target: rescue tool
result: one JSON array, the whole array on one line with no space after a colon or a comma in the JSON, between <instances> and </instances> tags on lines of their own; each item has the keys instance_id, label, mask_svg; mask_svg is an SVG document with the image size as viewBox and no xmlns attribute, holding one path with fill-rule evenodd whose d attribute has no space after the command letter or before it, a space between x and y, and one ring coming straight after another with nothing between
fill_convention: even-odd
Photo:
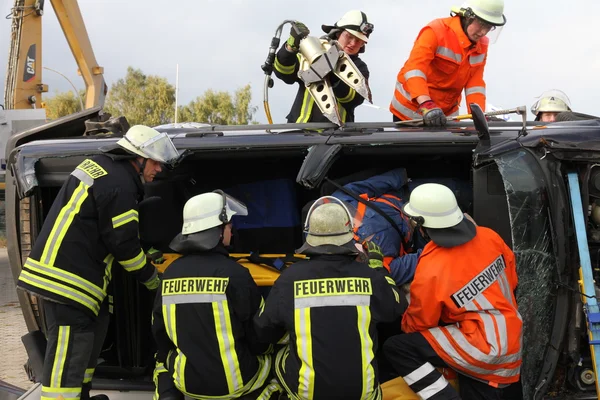
<instances>
[{"instance_id":1,"label":"rescue tool","mask_svg":"<svg viewBox=\"0 0 600 400\"><path fill-rule=\"evenodd\" d=\"M330 81L331 74L335 75L343 82L372 104L372 96L366 79L361 73L349 56L342 50L337 41L326 37L322 38L308 36L300 41L298 56L299 60L298 77L303 81L308 91L325 117L339 126L343 126L344 124L340 115L338 102L333 91L333 87ZM285 20L277 29L276 34L272 39L267 60L261 67L266 74L264 88L264 103L265 111L268 121L272 125L272 119L268 102L268 89L274 86L271 76L276 50L279 45L282 28L287 23L293 23L294 21Z\"/></svg>"},{"instance_id":2,"label":"rescue tool","mask_svg":"<svg viewBox=\"0 0 600 400\"><path fill-rule=\"evenodd\" d=\"M486 112L484 114L486 117L510 114L526 115L526 106L521 106L509 109ZM395 125L411 125L418 126L423 124L425 122L421 117L420 119L416 119L400 121L395 121ZM465 114L446 118L449 121L460 121L468 119L473 119L473 114Z\"/></svg>"}]
</instances>

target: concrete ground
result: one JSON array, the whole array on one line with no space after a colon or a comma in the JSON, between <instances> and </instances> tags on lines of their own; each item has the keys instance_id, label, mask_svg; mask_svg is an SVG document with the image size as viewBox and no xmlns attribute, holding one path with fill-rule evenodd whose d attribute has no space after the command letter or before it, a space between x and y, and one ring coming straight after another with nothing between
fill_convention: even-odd
<instances>
[{"instance_id":1,"label":"concrete ground","mask_svg":"<svg viewBox=\"0 0 600 400\"><path fill-rule=\"evenodd\" d=\"M26 327L16 293L15 285L8 264L8 258L6 248L0 248L0 347L2 362L0 362L0 379L23 389L28 389L34 385L29 381L23 366L27 360L27 355L24 347L21 341L21 336L27 333Z\"/></svg>"}]
</instances>

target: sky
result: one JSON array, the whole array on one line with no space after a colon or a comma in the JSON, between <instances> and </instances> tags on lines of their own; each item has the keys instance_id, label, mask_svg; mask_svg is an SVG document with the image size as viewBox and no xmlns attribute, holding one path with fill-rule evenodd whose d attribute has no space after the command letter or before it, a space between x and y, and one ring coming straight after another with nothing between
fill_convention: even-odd
<instances>
[{"instance_id":1,"label":"sky","mask_svg":"<svg viewBox=\"0 0 600 400\"><path fill-rule=\"evenodd\" d=\"M186 104L209 89L232 92L249 83L252 88L252 104L258 107L254 119L262 124L267 122L263 106L264 73L261 69L277 26L285 19L299 20L307 25L314 36L322 36L321 24L333 24L348 10L359 9L365 12L375 27L362 59L368 64L374 104L380 108L361 106L356 110L356 121L391 121L389 106L397 74L408 57L419 30L433 19L448 16L452 5L462 5L462 0L348 0L344 2L316 0L293 1L285 0L184 0L175 1L153 0L80 0L79 4L97 61L104 69L105 80L110 85L125 75L128 66L141 69L144 73L162 76L175 85L177 63L179 67L178 104ZM501 108L511 108L524 105L529 109L539 95L547 89L561 89L569 96L573 110L600 116L600 36L597 28L600 5L599 0L505 0L506 23L497 42L490 46L485 75L488 103ZM65 74L78 88L84 88L83 79L77 75L77 66L54 14L50 1L46 1L43 19L43 65ZM274 122L284 122L297 90L297 85L287 85L273 75L275 82L268 95ZM10 36L10 20L1 17L9 14L15 0L0 0L0 77L5 78ZM67 80L54 72L43 69L43 80L50 88L48 96L72 89ZM289 25L285 25L281 43L289 36ZM0 90L4 94L4 78Z\"/></svg>"}]
</instances>

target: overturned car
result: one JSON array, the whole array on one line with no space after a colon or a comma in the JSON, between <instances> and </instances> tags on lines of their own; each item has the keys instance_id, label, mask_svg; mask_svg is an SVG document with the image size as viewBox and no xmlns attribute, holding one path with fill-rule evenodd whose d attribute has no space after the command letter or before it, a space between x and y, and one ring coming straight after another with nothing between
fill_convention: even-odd
<instances>
[{"instance_id":1,"label":"overturned car","mask_svg":"<svg viewBox=\"0 0 600 400\"><path fill-rule=\"evenodd\" d=\"M168 134L185 156L176 169L163 171L146 189L146 197L161 197L161 209L149 218L161 229L142 233L142 239L161 251L167 260L176 256L167 245L181 229L183 204L194 195L220 188L247 203L250 213L236 225L232 256L249 269L265 295L282 268L300 258L293 254L302 244L302 208L322 195L332 194L338 186L400 167L405 169L410 180L406 192L423 182L442 182L454 190L462 210L471 214L478 224L495 229L516 254L519 279L517 298L524 325L523 363L519 393L509 395L530 399L553 398L598 398L596 348L600 343L600 312L595 297L600 276L600 119L589 119L548 124L541 122L489 122L477 117L474 123L452 123L443 129L396 125L392 123L349 123L342 128L330 123L234 126L191 124L169 125L155 128ZM99 152L100 147L116 142L124 131L124 120L104 120L100 108L90 109L13 136L7 146L6 219L10 264L15 281L57 192L72 170L84 159ZM126 391L139 394L153 391L154 345L150 334L151 294L119 268L115 268L110 289L111 323L92 385L95 390ZM29 333L23 339L29 355L27 370L33 382L40 382L44 351L44 300L19 291L19 298Z\"/></svg>"}]
</instances>

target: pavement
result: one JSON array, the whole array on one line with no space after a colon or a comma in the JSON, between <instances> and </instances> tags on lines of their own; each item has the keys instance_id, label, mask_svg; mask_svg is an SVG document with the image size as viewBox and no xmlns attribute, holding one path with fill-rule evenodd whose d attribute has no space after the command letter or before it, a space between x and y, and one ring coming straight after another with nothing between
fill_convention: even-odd
<instances>
[{"instance_id":1,"label":"pavement","mask_svg":"<svg viewBox=\"0 0 600 400\"><path fill-rule=\"evenodd\" d=\"M8 258L6 248L0 248L0 355L3 359L0 363L0 380L1 380L26 390L32 387L33 383L29 381L27 375L23 366L26 362L28 357L25 349L21 341L21 336L27 333L27 329L17 297L15 286L8 263Z\"/></svg>"}]
</instances>

